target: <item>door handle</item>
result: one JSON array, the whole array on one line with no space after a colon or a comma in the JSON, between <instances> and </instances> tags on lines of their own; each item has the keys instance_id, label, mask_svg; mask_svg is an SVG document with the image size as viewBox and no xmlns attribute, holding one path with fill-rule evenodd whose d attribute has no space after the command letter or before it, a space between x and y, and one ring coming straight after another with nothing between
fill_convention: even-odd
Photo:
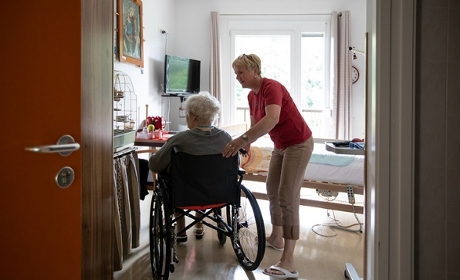
<instances>
[{"instance_id":1,"label":"door handle","mask_svg":"<svg viewBox=\"0 0 460 280\"><path fill-rule=\"evenodd\" d=\"M47 145L31 147L26 147L25 150L27 151L39 153L58 153L62 156L67 156L71 154L72 152L77 150L80 148L80 144L75 142L73 137L69 135L64 135L58 140L57 144L53 145Z\"/></svg>"}]
</instances>

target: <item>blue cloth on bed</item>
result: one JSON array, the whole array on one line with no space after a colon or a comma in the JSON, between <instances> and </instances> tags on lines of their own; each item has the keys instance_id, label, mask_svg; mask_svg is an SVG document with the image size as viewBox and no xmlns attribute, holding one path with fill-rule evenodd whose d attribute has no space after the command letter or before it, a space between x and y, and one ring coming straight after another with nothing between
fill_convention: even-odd
<instances>
[{"instance_id":1,"label":"blue cloth on bed","mask_svg":"<svg viewBox=\"0 0 460 280\"><path fill-rule=\"evenodd\" d=\"M350 148L357 149L362 149L363 151L365 144L365 142L350 142L349 145Z\"/></svg>"},{"instance_id":2,"label":"blue cloth on bed","mask_svg":"<svg viewBox=\"0 0 460 280\"><path fill-rule=\"evenodd\" d=\"M311 163L327 165L338 166L346 166L350 164L355 161L355 157L350 155L340 155L331 153L327 153L321 154L313 153L309 162Z\"/></svg>"}]
</instances>

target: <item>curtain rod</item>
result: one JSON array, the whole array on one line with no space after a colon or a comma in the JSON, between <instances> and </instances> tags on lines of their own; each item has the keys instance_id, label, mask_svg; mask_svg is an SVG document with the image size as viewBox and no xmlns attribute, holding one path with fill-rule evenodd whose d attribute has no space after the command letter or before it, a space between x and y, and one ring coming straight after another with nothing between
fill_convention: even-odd
<instances>
[{"instance_id":1,"label":"curtain rod","mask_svg":"<svg viewBox=\"0 0 460 280\"><path fill-rule=\"evenodd\" d=\"M114 159L131 153L132 152L137 150L137 148L135 147L130 147L128 148L127 148L117 152L115 152L113 157Z\"/></svg>"},{"instance_id":2,"label":"curtain rod","mask_svg":"<svg viewBox=\"0 0 460 280\"><path fill-rule=\"evenodd\" d=\"M304 15L310 16L314 16L316 15L321 16L328 15L332 15L332 13L311 14L236 14L222 13L221 16L258 16L262 15L277 16L281 16L286 15L290 16L294 15L299 16L306 16ZM338 15L341 15L341 13L338 13Z\"/></svg>"}]
</instances>

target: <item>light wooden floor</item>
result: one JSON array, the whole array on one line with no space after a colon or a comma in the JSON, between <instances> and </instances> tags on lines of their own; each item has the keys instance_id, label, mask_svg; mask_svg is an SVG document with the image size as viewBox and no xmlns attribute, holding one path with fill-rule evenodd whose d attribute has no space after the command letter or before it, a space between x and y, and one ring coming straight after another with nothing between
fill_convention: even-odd
<instances>
[{"instance_id":1,"label":"light wooden floor","mask_svg":"<svg viewBox=\"0 0 460 280\"><path fill-rule=\"evenodd\" d=\"M301 234L296 246L296 262L299 279L320 280L344 280L345 263L352 263L359 276L363 278L363 255L364 233L351 232L338 229L334 230L324 224L333 222L334 215L343 225L349 225L357 223L356 217L351 213L301 206ZM191 229L188 233L188 241L178 246L179 262L176 266L174 273L170 274L170 279L220 279L224 280L259 279L276 279L263 274L262 271L279 260L282 253L267 247L264 258L259 268L254 271L246 271L239 265L229 239L223 247L218 241L216 231L207 228L204 238L196 241ZM129 258L125 260L123 270L114 273L114 280L152 279L148 242L148 212L151 196L147 196L141 203L142 212L141 216L142 222L141 245ZM267 234L271 232L271 226L268 211L268 202L264 200L259 200L259 205L263 213ZM357 214L359 221L363 223L363 215ZM308 190L313 193L305 194L311 196L317 193L313 190ZM250 184L246 181L245 186L251 188ZM326 237L321 235L335 235L334 237ZM347 199L340 196L340 195L337 199ZM358 229L357 225L350 229Z\"/></svg>"}]
</instances>

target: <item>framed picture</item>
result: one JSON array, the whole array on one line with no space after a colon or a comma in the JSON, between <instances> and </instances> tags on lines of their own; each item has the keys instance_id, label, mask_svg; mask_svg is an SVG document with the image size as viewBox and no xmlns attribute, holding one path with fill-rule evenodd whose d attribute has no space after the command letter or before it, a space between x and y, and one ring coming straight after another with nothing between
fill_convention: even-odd
<instances>
[{"instance_id":1,"label":"framed picture","mask_svg":"<svg viewBox=\"0 0 460 280\"><path fill-rule=\"evenodd\" d=\"M134 64L142 68L144 63L143 60L144 55L143 44L143 31L142 18L143 14L142 7L142 0L118 0L118 53L120 62L125 62Z\"/></svg>"}]
</instances>

